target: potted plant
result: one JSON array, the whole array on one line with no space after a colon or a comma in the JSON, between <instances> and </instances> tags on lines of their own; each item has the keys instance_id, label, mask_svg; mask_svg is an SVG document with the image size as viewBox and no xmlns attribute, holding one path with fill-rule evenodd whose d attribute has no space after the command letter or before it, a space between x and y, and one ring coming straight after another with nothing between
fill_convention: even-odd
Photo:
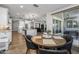
<instances>
[{"instance_id":1,"label":"potted plant","mask_svg":"<svg viewBox=\"0 0 79 59\"><path fill-rule=\"evenodd\" d=\"M47 34L51 34L51 30L47 30Z\"/></svg>"}]
</instances>

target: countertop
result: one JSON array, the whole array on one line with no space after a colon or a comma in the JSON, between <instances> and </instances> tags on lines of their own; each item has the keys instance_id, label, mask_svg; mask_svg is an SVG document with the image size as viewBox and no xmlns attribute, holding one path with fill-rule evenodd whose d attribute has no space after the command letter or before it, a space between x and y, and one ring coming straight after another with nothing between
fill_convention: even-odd
<instances>
[{"instance_id":1,"label":"countertop","mask_svg":"<svg viewBox=\"0 0 79 59\"><path fill-rule=\"evenodd\" d=\"M0 32L4 32L11 31L10 29L0 29Z\"/></svg>"}]
</instances>

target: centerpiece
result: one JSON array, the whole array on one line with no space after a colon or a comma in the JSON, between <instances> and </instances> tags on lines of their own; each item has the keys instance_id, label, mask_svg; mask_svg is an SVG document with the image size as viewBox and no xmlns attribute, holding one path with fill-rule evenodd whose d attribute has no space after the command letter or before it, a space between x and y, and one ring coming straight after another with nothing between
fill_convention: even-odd
<instances>
[{"instance_id":1,"label":"centerpiece","mask_svg":"<svg viewBox=\"0 0 79 59\"><path fill-rule=\"evenodd\" d=\"M49 39L52 38L51 31L52 30L46 30L48 31L43 33L43 38Z\"/></svg>"}]
</instances>

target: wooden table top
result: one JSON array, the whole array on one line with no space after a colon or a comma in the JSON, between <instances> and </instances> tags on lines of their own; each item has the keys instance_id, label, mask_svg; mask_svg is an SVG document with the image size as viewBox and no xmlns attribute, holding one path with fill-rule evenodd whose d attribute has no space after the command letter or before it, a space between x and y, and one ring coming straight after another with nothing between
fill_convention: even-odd
<instances>
[{"instance_id":1,"label":"wooden table top","mask_svg":"<svg viewBox=\"0 0 79 59\"><path fill-rule=\"evenodd\" d=\"M60 46L66 44L66 40L64 38L62 39L55 39L53 38L49 39L45 39L41 36L33 36L32 38L32 42L37 45L39 46L48 47L55 47ZM44 44L43 40L52 40L52 43L55 42L55 44Z\"/></svg>"}]
</instances>

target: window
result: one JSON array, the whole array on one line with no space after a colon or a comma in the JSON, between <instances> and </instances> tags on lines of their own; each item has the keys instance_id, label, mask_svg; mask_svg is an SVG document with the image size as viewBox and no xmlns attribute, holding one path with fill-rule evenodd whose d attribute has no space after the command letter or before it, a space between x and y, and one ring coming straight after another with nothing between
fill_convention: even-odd
<instances>
[{"instance_id":1,"label":"window","mask_svg":"<svg viewBox=\"0 0 79 59\"><path fill-rule=\"evenodd\" d=\"M53 33L61 33L61 21L54 19L53 22Z\"/></svg>"},{"instance_id":2,"label":"window","mask_svg":"<svg viewBox=\"0 0 79 59\"><path fill-rule=\"evenodd\" d=\"M64 21L62 15L63 17L63 13L61 12L59 13L57 13L52 15L53 17L52 16L53 23L53 27L52 28L53 34L60 35L64 34L63 33L63 28L64 30L63 23Z\"/></svg>"},{"instance_id":3,"label":"window","mask_svg":"<svg viewBox=\"0 0 79 59\"><path fill-rule=\"evenodd\" d=\"M67 28L77 28L78 26L78 25L77 21L69 20L67 22Z\"/></svg>"}]
</instances>

